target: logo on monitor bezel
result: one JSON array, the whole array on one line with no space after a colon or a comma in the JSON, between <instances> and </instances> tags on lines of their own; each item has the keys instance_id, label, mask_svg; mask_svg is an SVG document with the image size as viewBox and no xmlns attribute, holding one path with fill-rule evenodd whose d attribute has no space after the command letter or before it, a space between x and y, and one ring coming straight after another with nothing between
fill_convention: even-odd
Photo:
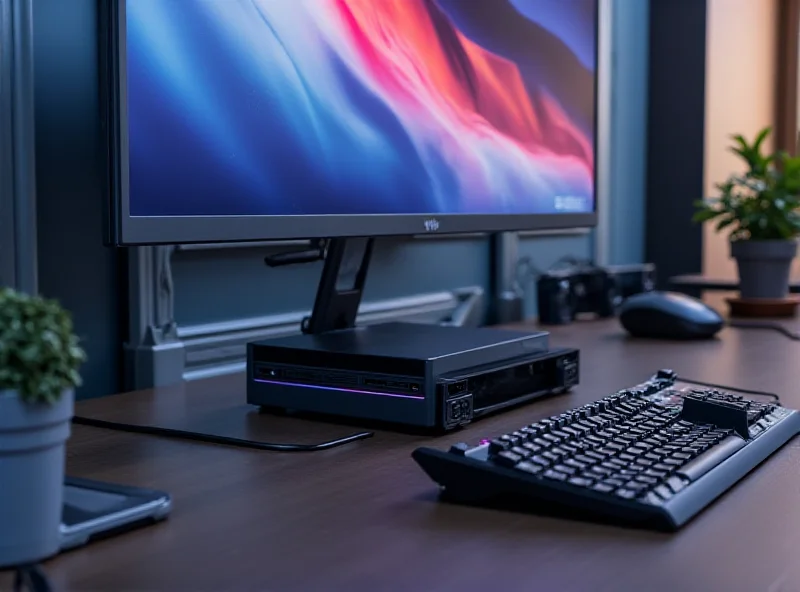
<instances>
[{"instance_id":1,"label":"logo on monitor bezel","mask_svg":"<svg viewBox=\"0 0 800 592\"><path fill-rule=\"evenodd\" d=\"M435 218L424 219L424 227L426 232L434 232L439 230L440 226L440 222Z\"/></svg>"}]
</instances>

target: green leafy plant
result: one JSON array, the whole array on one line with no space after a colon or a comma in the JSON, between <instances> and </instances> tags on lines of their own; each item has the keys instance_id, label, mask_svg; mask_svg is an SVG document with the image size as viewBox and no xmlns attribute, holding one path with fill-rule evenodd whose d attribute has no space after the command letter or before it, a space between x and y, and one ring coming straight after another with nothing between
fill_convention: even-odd
<instances>
[{"instance_id":1,"label":"green leafy plant","mask_svg":"<svg viewBox=\"0 0 800 592\"><path fill-rule=\"evenodd\" d=\"M78 338L74 335L71 315L56 301L28 295L6 288L0 288L0 390L15 390L25 402L33 404L52 404L58 401L64 392L81 384L79 369L86 358L84 350L80 347Z\"/></svg>"},{"instance_id":2,"label":"green leafy plant","mask_svg":"<svg viewBox=\"0 0 800 592\"><path fill-rule=\"evenodd\" d=\"M793 157L781 151L770 154L764 154L763 145L772 128L764 128L750 144L741 134L732 136L733 144L729 149L742 159L746 165L745 173L732 175L725 181L716 185L720 196L695 202L698 210L692 219L699 223L716 221L716 231L730 230L731 241L746 240L790 240L800 235L800 157Z\"/></svg>"}]
</instances>

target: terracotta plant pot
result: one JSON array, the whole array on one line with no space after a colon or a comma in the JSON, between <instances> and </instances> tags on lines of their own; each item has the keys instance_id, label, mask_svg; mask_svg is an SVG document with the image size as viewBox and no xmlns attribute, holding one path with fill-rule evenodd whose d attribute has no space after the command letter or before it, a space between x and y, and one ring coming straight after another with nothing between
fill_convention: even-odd
<instances>
[{"instance_id":1,"label":"terracotta plant pot","mask_svg":"<svg viewBox=\"0 0 800 592\"><path fill-rule=\"evenodd\" d=\"M35 563L54 555L59 551L65 469L65 447L70 434L70 422L73 412L74 395L72 391L65 392L57 403L50 405L25 403L14 391L0 390L0 485L0 569Z\"/></svg>"},{"instance_id":2,"label":"terracotta plant pot","mask_svg":"<svg viewBox=\"0 0 800 592\"><path fill-rule=\"evenodd\" d=\"M792 262L797 253L797 240L740 240L731 242L731 256L736 260L738 268L740 295L742 299L777 299L784 298L789 294L790 276Z\"/></svg>"}]
</instances>

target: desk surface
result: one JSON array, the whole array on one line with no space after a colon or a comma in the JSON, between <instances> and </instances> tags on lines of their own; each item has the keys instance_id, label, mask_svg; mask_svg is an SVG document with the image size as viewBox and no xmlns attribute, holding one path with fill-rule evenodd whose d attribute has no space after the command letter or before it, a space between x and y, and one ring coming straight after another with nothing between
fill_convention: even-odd
<instances>
[{"instance_id":1,"label":"desk surface","mask_svg":"<svg viewBox=\"0 0 800 592\"><path fill-rule=\"evenodd\" d=\"M676 535L653 533L531 515L447 505L436 501L436 489L410 458L411 450L431 439L379 431L374 438L324 452L284 454L237 449L76 427L68 450L68 471L73 475L167 490L175 500L171 520L72 552L46 563L47 570L58 590L160 590L183 591L226 590L408 590L443 591L694 590L715 591L800 590L800 439L792 442ZM716 341L689 343L650 342L626 338L615 321L586 321L552 331L552 345L580 347L582 358L581 385L572 393L478 422L464 431L432 441L438 447L511 430L534 420L589 401L642 380L661 367L670 367L689 378L779 392L788 406L800 407L800 345L770 331L725 329ZM350 428L300 420L260 416L244 404L244 377L239 375L168 388L121 395L79 403L78 413L108 419L169 425L204 424L210 431L274 441L315 441L351 432Z\"/></svg>"}]
</instances>

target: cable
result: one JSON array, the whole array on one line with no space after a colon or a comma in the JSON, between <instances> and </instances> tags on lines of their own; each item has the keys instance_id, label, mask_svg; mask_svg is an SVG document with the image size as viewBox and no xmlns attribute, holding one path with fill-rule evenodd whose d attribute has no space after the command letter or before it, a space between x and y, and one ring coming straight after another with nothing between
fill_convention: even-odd
<instances>
[{"instance_id":1,"label":"cable","mask_svg":"<svg viewBox=\"0 0 800 592\"><path fill-rule=\"evenodd\" d=\"M778 404L780 404L780 397L775 393L764 391L746 389L711 383L695 380L679 376L676 380L687 384L730 391L734 391L740 393L758 396L762 396L773 399Z\"/></svg>"},{"instance_id":2,"label":"cable","mask_svg":"<svg viewBox=\"0 0 800 592\"><path fill-rule=\"evenodd\" d=\"M729 321L728 326L732 328L743 329L759 329L775 331L794 341L800 341L800 333L795 332L778 323L757 321Z\"/></svg>"},{"instance_id":3,"label":"cable","mask_svg":"<svg viewBox=\"0 0 800 592\"><path fill-rule=\"evenodd\" d=\"M342 438L315 444L297 444L269 443L204 433L200 433L170 428L129 424L76 416L71 419L74 424L133 433L157 436L231 446L236 447L277 452L310 452L326 450L374 436L374 432L360 432Z\"/></svg>"},{"instance_id":4,"label":"cable","mask_svg":"<svg viewBox=\"0 0 800 592\"><path fill-rule=\"evenodd\" d=\"M47 577L38 565L25 565L17 568L15 575L13 589L14 592L21 592L25 591L32 592L50 592L52 587Z\"/></svg>"}]
</instances>

